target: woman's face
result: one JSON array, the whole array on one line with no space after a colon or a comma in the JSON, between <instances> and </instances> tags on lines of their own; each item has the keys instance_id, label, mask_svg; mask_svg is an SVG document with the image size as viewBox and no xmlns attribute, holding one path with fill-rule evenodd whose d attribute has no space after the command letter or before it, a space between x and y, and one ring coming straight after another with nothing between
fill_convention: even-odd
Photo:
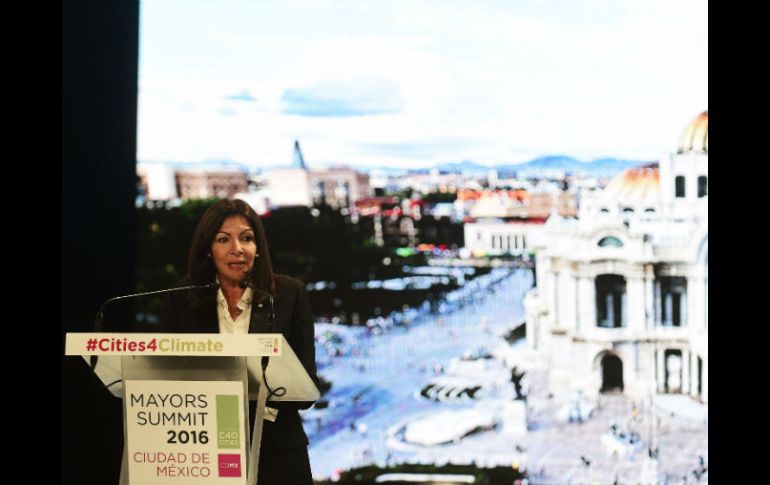
<instances>
[{"instance_id":1,"label":"woman's face","mask_svg":"<svg viewBox=\"0 0 770 485\"><path fill-rule=\"evenodd\" d=\"M214 238L211 248L211 256L216 268L220 284L237 284L243 281L253 266L257 251L257 247L254 233L246 218L241 215L234 215L226 218Z\"/></svg>"}]
</instances>

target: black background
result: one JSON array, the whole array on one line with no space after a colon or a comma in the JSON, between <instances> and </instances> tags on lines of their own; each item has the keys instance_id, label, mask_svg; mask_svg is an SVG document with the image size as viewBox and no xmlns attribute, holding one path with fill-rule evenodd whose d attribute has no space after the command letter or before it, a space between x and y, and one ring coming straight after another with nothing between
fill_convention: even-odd
<instances>
[{"instance_id":1,"label":"black background","mask_svg":"<svg viewBox=\"0 0 770 485\"><path fill-rule=\"evenodd\" d=\"M135 198L139 7L138 0L65 0L62 5L62 302L61 314L63 354L64 333L68 331L90 331L100 302L111 296L129 293L134 285ZM113 484L118 482L122 444L121 402L102 388L81 357L62 357L62 484Z\"/></svg>"}]
</instances>

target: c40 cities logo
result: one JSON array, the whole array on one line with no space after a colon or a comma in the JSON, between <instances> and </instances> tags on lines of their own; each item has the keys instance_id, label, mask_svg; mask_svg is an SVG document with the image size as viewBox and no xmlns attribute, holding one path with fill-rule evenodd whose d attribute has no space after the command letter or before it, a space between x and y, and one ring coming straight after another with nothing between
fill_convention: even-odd
<instances>
[{"instance_id":1,"label":"c40 cities logo","mask_svg":"<svg viewBox=\"0 0 770 485\"><path fill-rule=\"evenodd\" d=\"M240 448L240 442L239 403L237 395L216 395L217 419L217 444L220 449L236 450ZM241 458L240 454L234 453L218 453L219 476L224 477L238 477L242 476L241 467Z\"/></svg>"}]
</instances>

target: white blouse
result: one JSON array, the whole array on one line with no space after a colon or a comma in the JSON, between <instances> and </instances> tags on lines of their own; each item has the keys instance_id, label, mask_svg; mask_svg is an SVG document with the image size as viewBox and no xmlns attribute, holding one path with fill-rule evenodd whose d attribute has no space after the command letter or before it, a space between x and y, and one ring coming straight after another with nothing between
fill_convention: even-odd
<instances>
[{"instance_id":1,"label":"white blouse","mask_svg":"<svg viewBox=\"0 0 770 485\"><path fill-rule=\"evenodd\" d=\"M252 296L253 292L251 288L246 288L242 296L236 305L241 311L240 315L233 321L229 311L226 299L220 287L217 292L217 308L219 327L219 332L229 334L244 334L248 333L249 328L252 303Z\"/></svg>"}]
</instances>

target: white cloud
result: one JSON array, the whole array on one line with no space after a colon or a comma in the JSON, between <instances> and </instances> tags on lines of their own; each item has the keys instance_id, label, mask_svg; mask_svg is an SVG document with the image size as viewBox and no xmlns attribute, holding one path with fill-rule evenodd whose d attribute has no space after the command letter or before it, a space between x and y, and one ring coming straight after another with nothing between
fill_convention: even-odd
<instances>
[{"instance_id":1,"label":"white cloud","mask_svg":"<svg viewBox=\"0 0 770 485\"><path fill-rule=\"evenodd\" d=\"M673 147L684 125L707 107L707 6L700 0L673 2L596 1L450 2L445 1L401 2L297 0L267 4L260 2L163 2L143 1L138 150L140 159L193 161L220 157L258 166L289 162L294 138L300 138L308 163L386 164L404 166L471 159L479 163L522 161L528 156L562 153L585 159L602 156L650 159ZM285 93L314 94L308 99L333 101L331 105L377 115L340 118L285 115ZM239 103L225 98L244 91L255 97L255 103ZM392 147L414 147L399 152Z\"/></svg>"}]
</instances>

